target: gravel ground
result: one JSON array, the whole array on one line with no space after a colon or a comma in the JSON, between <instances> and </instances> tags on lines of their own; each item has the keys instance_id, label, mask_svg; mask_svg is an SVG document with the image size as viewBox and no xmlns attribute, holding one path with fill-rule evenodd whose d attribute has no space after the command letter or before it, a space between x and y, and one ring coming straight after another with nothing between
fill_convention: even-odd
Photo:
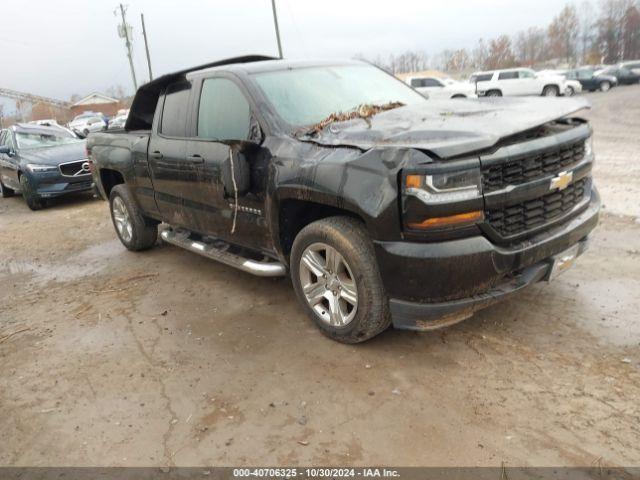
<instances>
[{"instance_id":1,"label":"gravel ground","mask_svg":"<svg viewBox=\"0 0 640 480\"><path fill-rule=\"evenodd\" d=\"M66 199L41 212L30 212L19 197L0 202L0 465L30 466L273 465L501 465L640 465L640 298L640 159L640 86L617 88L607 93L590 94L597 158L595 176L606 207L589 252L572 269L551 284L538 284L514 299L490 308L454 327L431 333L389 331L365 344L350 347L325 339L302 314L288 281L256 278L165 244L140 255L128 252L116 240L105 203L84 196Z\"/></svg>"}]
</instances>

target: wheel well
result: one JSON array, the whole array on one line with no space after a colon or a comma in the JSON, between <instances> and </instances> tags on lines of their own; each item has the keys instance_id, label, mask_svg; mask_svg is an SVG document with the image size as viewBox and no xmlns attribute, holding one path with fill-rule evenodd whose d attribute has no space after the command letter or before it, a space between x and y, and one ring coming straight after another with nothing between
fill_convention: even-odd
<instances>
[{"instance_id":1,"label":"wheel well","mask_svg":"<svg viewBox=\"0 0 640 480\"><path fill-rule=\"evenodd\" d=\"M107 169L100 169L100 176L101 182L107 197L108 198L113 187L119 184L125 183L123 177L121 173L115 170Z\"/></svg>"},{"instance_id":2,"label":"wheel well","mask_svg":"<svg viewBox=\"0 0 640 480\"><path fill-rule=\"evenodd\" d=\"M543 91L548 88L553 88L560 92L560 87L559 89L558 85L552 84L548 84L543 87Z\"/></svg>"},{"instance_id":3,"label":"wheel well","mask_svg":"<svg viewBox=\"0 0 640 480\"><path fill-rule=\"evenodd\" d=\"M281 203L279 211L279 238L282 251L285 255L289 255L295 238L300 231L307 225L318 220L334 216L348 216L363 221L362 218L352 212L335 207L330 206L307 201L290 199Z\"/></svg>"},{"instance_id":4,"label":"wheel well","mask_svg":"<svg viewBox=\"0 0 640 480\"><path fill-rule=\"evenodd\" d=\"M495 92L499 94L500 95L502 95L502 91L499 89L495 89L495 88L487 91L485 95L489 95L490 93Z\"/></svg>"},{"instance_id":5,"label":"wheel well","mask_svg":"<svg viewBox=\"0 0 640 480\"><path fill-rule=\"evenodd\" d=\"M451 97L453 99L463 98L466 98L466 95L462 94L456 94Z\"/></svg>"}]
</instances>

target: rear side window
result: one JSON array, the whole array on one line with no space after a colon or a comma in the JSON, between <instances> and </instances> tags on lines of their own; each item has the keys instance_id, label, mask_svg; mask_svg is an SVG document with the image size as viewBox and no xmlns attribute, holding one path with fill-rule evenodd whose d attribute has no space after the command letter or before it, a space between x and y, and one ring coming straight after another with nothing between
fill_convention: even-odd
<instances>
[{"instance_id":1,"label":"rear side window","mask_svg":"<svg viewBox=\"0 0 640 480\"><path fill-rule=\"evenodd\" d=\"M473 76L471 79L472 82L476 82L489 81L492 79L493 75L492 73L488 74L482 74Z\"/></svg>"},{"instance_id":2,"label":"rear side window","mask_svg":"<svg viewBox=\"0 0 640 480\"><path fill-rule=\"evenodd\" d=\"M203 81L199 105L197 137L215 140L243 140L249 138L250 120L250 107L246 98L238 86L230 80L225 78L210 78Z\"/></svg>"},{"instance_id":3,"label":"rear side window","mask_svg":"<svg viewBox=\"0 0 640 480\"><path fill-rule=\"evenodd\" d=\"M424 79L424 86L427 87L441 87L442 85L438 80L431 78L428 78Z\"/></svg>"},{"instance_id":4,"label":"rear side window","mask_svg":"<svg viewBox=\"0 0 640 480\"><path fill-rule=\"evenodd\" d=\"M191 88L191 83L187 81L181 81L168 86L165 93L165 99L162 116L160 131L163 135L177 137L186 137L186 128L189 96Z\"/></svg>"},{"instance_id":5,"label":"rear side window","mask_svg":"<svg viewBox=\"0 0 640 480\"><path fill-rule=\"evenodd\" d=\"M509 72L500 72L499 75L498 79L501 80L517 79L518 77L518 72L516 71L511 71Z\"/></svg>"},{"instance_id":6,"label":"rear side window","mask_svg":"<svg viewBox=\"0 0 640 480\"><path fill-rule=\"evenodd\" d=\"M420 78L414 78L412 79L411 80L411 86L415 88L417 88L425 86L424 83L424 79Z\"/></svg>"}]
</instances>

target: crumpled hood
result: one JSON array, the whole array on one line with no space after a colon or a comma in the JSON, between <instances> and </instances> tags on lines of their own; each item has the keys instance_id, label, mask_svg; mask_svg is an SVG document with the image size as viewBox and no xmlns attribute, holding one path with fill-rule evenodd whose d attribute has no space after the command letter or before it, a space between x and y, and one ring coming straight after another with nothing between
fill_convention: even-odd
<instances>
[{"instance_id":1,"label":"crumpled hood","mask_svg":"<svg viewBox=\"0 0 640 480\"><path fill-rule=\"evenodd\" d=\"M85 146L87 141L79 141L70 144L40 148L24 149L19 152L22 160L28 163L53 165L57 165L61 163L85 159L86 155Z\"/></svg>"},{"instance_id":2,"label":"crumpled hood","mask_svg":"<svg viewBox=\"0 0 640 480\"><path fill-rule=\"evenodd\" d=\"M478 100L430 100L422 104L402 107L380 113L366 120L358 119L330 124L316 135L299 135L298 139L326 146L348 146L366 150L376 147L390 146L404 148L413 148L430 151L442 159L488 148L505 137L530 129L590 107L589 102L583 98L531 98L502 97L498 98L482 98Z\"/></svg>"}]
</instances>

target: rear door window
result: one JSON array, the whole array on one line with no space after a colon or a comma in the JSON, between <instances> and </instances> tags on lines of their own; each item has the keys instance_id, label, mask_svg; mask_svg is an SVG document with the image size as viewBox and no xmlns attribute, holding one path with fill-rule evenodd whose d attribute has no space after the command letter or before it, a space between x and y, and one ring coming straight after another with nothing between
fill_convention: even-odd
<instances>
[{"instance_id":1,"label":"rear door window","mask_svg":"<svg viewBox=\"0 0 640 480\"><path fill-rule=\"evenodd\" d=\"M501 80L506 80L517 79L518 77L518 72L516 71L512 71L508 72L500 72L499 75L498 79Z\"/></svg>"},{"instance_id":2,"label":"rear door window","mask_svg":"<svg viewBox=\"0 0 640 480\"><path fill-rule=\"evenodd\" d=\"M478 82L489 81L492 79L493 75L492 73L488 74L484 74L476 75L472 77L472 82Z\"/></svg>"},{"instance_id":3,"label":"rear door window","mask_svg":"<svg viewBox=\"0 0 640 480\"><path fill-rule=\"evenodd\" d=\"M226 78L210 78L204 80L200 97L198 116L197 137L214 140L244 140L249 137L250 123L250 106L241 89L232 81Z\"/></svg>"},{"instance_id":4,"label":"rear door window","mask_svg":"<svg viewBox=\"0 0 640 480\"><path fill-rule=\"evenodd\" d=\"M191 89L191 82L187 81L181 81L168 86L165 93L165 98L161 122L160 133L166 136L177 137L185 137L187 132L187 120L189 101L189 97Z\"/></svg>"},{"instance_id":5,"label":"rear door window","mask_svg":"<svg viewBox=\"0 0 640 480\"><path fill-rule=\"evenodd\" d=\"M429 87L440 87L444 86L437 80L432 78L425 78L424 81L424 86Z\"/></svg>"}]
</instances>

